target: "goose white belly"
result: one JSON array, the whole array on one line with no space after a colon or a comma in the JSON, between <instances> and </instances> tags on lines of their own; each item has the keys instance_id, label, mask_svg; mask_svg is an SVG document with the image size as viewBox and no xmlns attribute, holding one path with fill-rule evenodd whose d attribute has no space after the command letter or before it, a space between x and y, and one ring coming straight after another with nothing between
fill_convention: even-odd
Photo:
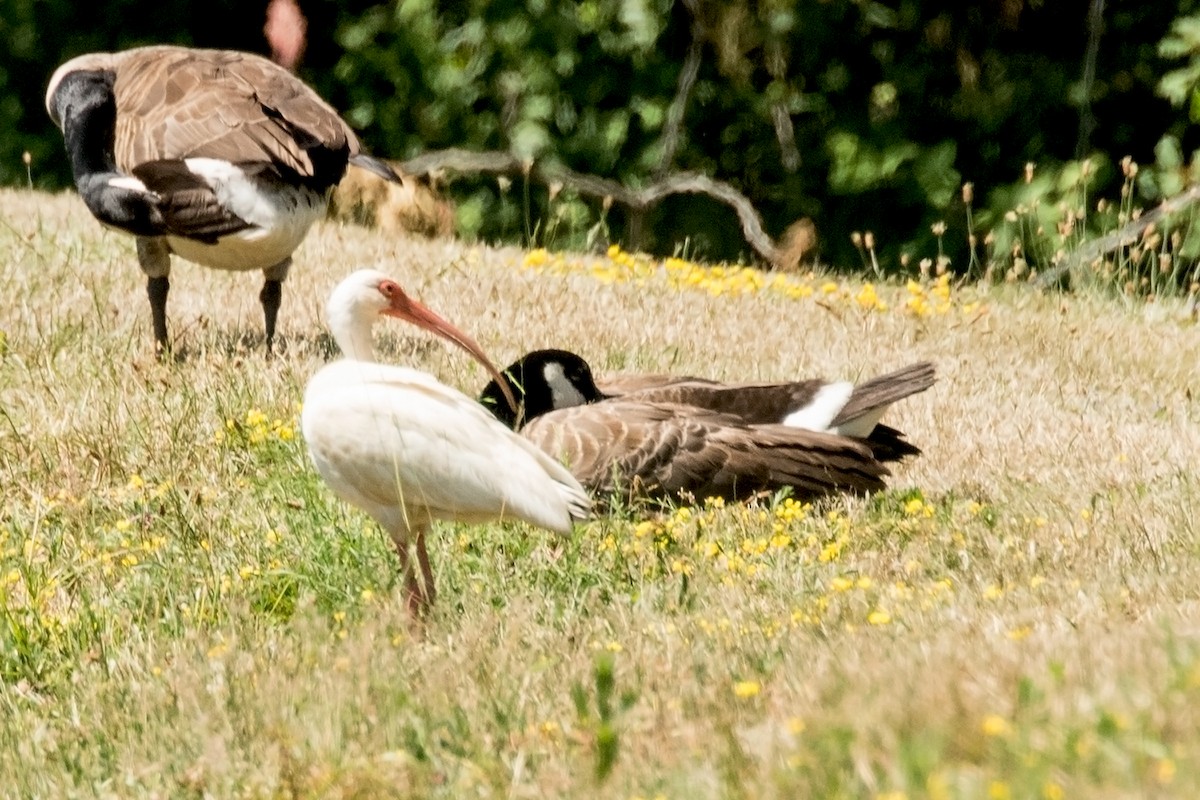
<instances>
[{"instance_id":1,"label":"goose white belly","mask_svg":"<svg viewBox=\"0 0 1200 800\"><path fill-rule=\"evenodd\" d=\"M229 162L214 159L192 158L185 161L189 169L204 178L212 188L221 205L254 227L224 236L212 244L177 236L166 236L172 252L187 260L213 268L233 271L266 270L286 260L301 243L314 222L325 215L329 195L305 187L259 181Z\"/></svg>"}]
</instances>

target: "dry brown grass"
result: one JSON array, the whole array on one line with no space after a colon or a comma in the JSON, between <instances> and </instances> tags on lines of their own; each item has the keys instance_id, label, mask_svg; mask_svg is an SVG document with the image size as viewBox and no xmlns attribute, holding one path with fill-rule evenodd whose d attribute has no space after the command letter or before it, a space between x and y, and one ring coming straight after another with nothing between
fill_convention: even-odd
<instances>
[{"instance_id":1,"label":"dry brown grass","mask_svg":"<svg viewBox=\"0 0 1200 800\"><path fill-rule=\"evenodd\" d=\"M184 360L164 365L153 360L144 286L129 239L100 230L75 197L0 191L0 277L7 303L0 315L0 464L4 507L0 535L0 783L11 796L230 797L970 797L1195 796L1200 789L1200 550L1197 546L1200 336L1179 306L1138 307L1007 287L980 296L987 313L914 316L901 310L904 287L877 287L894 311L764 294L736 297L531 273L519 251L400 239L335 224L320 225L299 252L280 318L283 356L263 359L257 275L228 275L177 263L168 315ZM362 516L334 501L308 467L301 443L285 436L306 380L330 352L321 327L322 299L341 276L364 265L383 269L472 334L501 364L535 346L570 347L603 369L676 370L729 379L868 376L920 358L937 362L940 383L898 407L889 420L925 449L878 499L838 501L781 523L792 543L752 554L783 513L712 509L653 521L618 516L583 525L566 544L519 525L441 526L431 546L443 596L422 638L410 631L385 538ZM470 392L484 383L481 370L459 354L396 326L381 338L387 359L427 369ZM598 712L596 675L610 658L616 670L611 712ZM605 726L617 732L615 764L600 778ZM653 528L664 557L638 537Z\"/></svg>"},{"instance_id":2,"label":"dry brown grass","mask_svg":"<svg viewBox=\"0 0 1200 800\"><path fill-rule=\"evenodd\" d=\"M411 177L404 177L401 184L391 183L364 169L352 165L333 193L330 215L341 221L365 224L392 236L406 232L431 237L445 237L454 234L454 210L450 201L438 195L430 186ZM399 169L399 164L392 164L394 168Z\"/></svg>"}]
</instances>

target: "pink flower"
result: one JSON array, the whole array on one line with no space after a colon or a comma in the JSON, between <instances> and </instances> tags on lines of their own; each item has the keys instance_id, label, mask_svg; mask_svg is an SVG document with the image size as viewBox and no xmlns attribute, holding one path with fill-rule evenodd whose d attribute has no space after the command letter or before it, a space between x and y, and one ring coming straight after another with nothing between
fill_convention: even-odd
<instances>
[{"instance_id":1,"label":"pink flower","mask_svg":"<svg viewBox=\"0 0 1200 800\"><path fill-rule=\"evenodd\" d=\"M266 39L271 48L273 60L290 70L295 70L305 50L307 22L298 5L297 0L270 0L267 10L266 21L263 31Z\"/></svg>"}]
</instances>

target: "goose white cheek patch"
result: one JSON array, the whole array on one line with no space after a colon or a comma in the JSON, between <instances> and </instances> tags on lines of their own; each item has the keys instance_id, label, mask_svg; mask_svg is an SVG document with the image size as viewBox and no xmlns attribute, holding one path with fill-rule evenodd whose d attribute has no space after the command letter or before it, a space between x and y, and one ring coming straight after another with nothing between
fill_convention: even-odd
<instances>
[{"instance_id":1,"label":"goose white cheek patch","mask_svg":"<svg viewBox=\"0 0 1200 800\"><path fill-rule=\"evenodd\" d=\"M583 395L571 382L565 375L562 365L557 363L547 363L543 370L543 376L550 390L554 410L577 406L585 405L587 401Z\"/></svg>"}]
</instances>

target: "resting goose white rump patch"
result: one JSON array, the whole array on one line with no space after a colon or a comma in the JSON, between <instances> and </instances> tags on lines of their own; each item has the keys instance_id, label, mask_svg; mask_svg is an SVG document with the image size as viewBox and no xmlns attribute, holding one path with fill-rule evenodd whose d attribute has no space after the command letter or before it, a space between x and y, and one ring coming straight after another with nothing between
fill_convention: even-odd
<instances>
[{"instance_id":1,"label":"resting goose white rump patch","mask_svg":"<svg viewBox=\"0 0 1200 800\"><path fill-rule=\"evenodd\" d=\"M846 382L838 382L824 385L817 390L808 404L787 414L782 421L783 425L823 432L833 431L832 422L849 400L854 388L853 384Z\"/></svg>"}]
</instances>

